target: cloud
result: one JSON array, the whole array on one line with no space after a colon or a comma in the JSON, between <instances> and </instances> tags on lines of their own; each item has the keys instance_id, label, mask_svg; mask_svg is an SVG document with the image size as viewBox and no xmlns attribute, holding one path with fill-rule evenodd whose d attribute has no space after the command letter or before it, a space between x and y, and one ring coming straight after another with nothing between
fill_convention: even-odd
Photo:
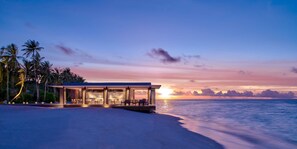
<instances>
[{"instance_id":1,"label":"cloud","mask_svg":"<svg viewBox=\"0 0 297 149\"><path fill-rule=\"evenodd\" d=\"M195 91L191 94L194 96L208 96L225 97L255 97L253 98L262 97L276 98L283 99L290 99L295 98L295 94L292 92L291 91L283 93L277 91L269 90L265 90L257 94L255 94L251 91L237 92L239 91L233 90L229 90L225 93L224 93L221 91L220 91L216 93L211 89L207 88L208 89L202 89L201 91L202 93L200 94L196 91Z\"/></svg>"},{"instance_id":2,"label":"cloud","mask_svg":"<svg viewBox=\"0 0 297 149\"><path fill-rule=\"evenodd\" d=\"M195 96L199 96L199 93L197 91L193 91L192 95L193 94Z\"/></svg>"},{"instance_id":3,"label":"cloud","mask_svg":"<svg viewBox=\"0 0 297 149\"><path fill-rule=\"evenodd\" d=\"M243 95L241 93L234 90L228 90L227 93L223 94L224 96L235 97L239 97Z\"/></svg>"},{"instance_id":4,"label":"cloud","mask_svg":"<svg viewBox=\"0 0 297 149\"><path fill-rule=\"evenodd\" d=\"M241 70L237 72L239 73L237 74L245 75L247 73L245 71Z\"/></svg>"},{"instance_id":5,"label":"cloud","mask_svg":"<svg viewBox=\"0 0 297 149\"><path fill-rule=\"evenodd\" d=\"M247 71L240 70L239 72L238 70L238 74L243 75L251 75L251 72Z\"/></svg>"},{"instance_id":6,"label":"cloud","mask_svg":"<svg viewBox=\"0 0 297 149\"><path fill-rule=\"evenodd\" d=\"M76 51L72 49L61 44L60 45L56 45L56 48L63 52L65 54L69 56L75 55L76 53Z\"/></svg>"},{"instance_id":7,"label":"cloud","mask_svg":"<svg viewBox=\"0 0 297 149\"><path fill-rule=\"evenodd\" d=\"M172 94L172 95L177 96L182 96L187 95L185 96L190 96L193 94L189 91L185 91L187 92L182 91L178 91L174 90Z\"/></svg>"},{"instance_id":8,"label":"cloud","mask_svg":"<svg viewBox=\"0 0 297 149\"><path fill-rule=\"evenodd\" d=\"M213 90L209 89L202 89L201 92L202 90L202 94L200 95L207 96L214 96L215 94L215 92Z\"/></svg>"},{"instance_id":9,"label":"cloud","mask_svg":"<svg viewBox=\"0 0 297 149\"><path fill-rule=\"evenodd\" d=\"M216 96L223 96L223 92L222 91L218 91L220 92L216 93Z\"/></svg>"},{"instance_id":10,"label":"cloud","mask_svg":"<svg viewBox=\"0 0 297 149\"><path fill-rule=\"evenodd\" d=\"M28 22L27 22L23 25L29 29L32 29L33 30L37 28L32 24Z\"/></svg>"},{"instance_id":11,"label":"cloud","mask_svg":"<svg viewBox=\"0 0 297 149\"><path fill-rule=\"evenodd\" d=\"M280 98L288 98L290 99L295 97L294 93L293 92L281 93L277 91L273 91L268 89L268 90L263 91L259 94L257 96L261 97L265 97Z\"/></svg>"},{"instance_id":12,"label":"cloud","mask_svg":"<svg viewBox=\"0 0 297 149\"><path fill-rule=\"evenodd\" d=\"M291 70L291 72L296 73L297 73L297 68L295 67L294 66Z\"/></svg>"},{"instance_id":13,"label":"cloud","mask_svg":"<svg viewBox=\"0 0 297 149\"><path fill-rule=\"evenodd\" d=\"M188 81L192 82L190 83L195 83L196 81L192 79Z\"/></svg>"},{"instance_id":14,"label":"cloud","mask_svg":"<svg viewBox=\"0 0 297 149\"><path fill-rule=\"evenodd\" d=\"M254 93L250 91L246 91L242 93L242 96L249 97L253 97L254 95Z\"/></svg>"},{"instance_id":15,"label":"cloud","mask_svg":"<svg viewBox=\"0 0 297 149\"><path fill-rule=\"evenodd\" d=\"M81 62L74 62L74 67L78 67L84 64Z\"/></svg>"},{"instance_id":16,"label":"cloud","mask_svg":"<svg viewBox=\"0 0 297 149\"><path fill-rule=\"evenodd\" d=\"M167 51L161 48L155 49L155 48L151 50L148 54L148 55L152 57L156 57L160 58L161 62L166 63L176 63L181 61L181 58L179 57L174 57L170 55Z\"/></svg>"},{"instance_id":17,"label":"cloud","mask_svg":"<svg viewBox=\"0 0 297 149\"><path fill-rule=\"evenodd\" d=\"M199 55L183 55L183 57L190 59L195 58L196 59L200 59L202 57Z\"/></svg>"},{"instance_id":18,"label":"cloud","mask_svg":"<svg viewBox=\"0 0 297 149\"><path fill-rule=\"evenodd\" d=\"M200 68L206 66L202 64L201 65L197 64L192 66L195 66L193 67Z\"/></svg>"}]
</instances>

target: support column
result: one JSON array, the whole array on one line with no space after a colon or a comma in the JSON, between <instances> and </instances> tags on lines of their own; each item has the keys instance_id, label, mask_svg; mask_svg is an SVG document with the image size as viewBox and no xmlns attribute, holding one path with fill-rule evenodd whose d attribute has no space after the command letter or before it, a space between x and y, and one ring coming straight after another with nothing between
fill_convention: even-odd
<instances>
[{"instance_id":1,"label":"support column","mask_svg":"<svg viewBox=\"0 0 297 149\"><path fill-rule=\"evenodd\" d=\"M128 86L128 88L126 88L126 92L125 99L130 100L131 98L131 90Z\"/></svg>"},{"instance_id":2,"label":"support column","mask_svg":"<svg viewBox=\"0 0 297 149\"><path fill-rule=\"evenodd\" d=\"M132 99L135 100L135 89L132 89Z\"/></svg>"},{"instance_id":3,"label":"support column","mask_svg":"<svg viewBox=\"0 0 297 149\"><path fill-rule=\"evenodd\" d=\"M63 88L63 104L66 104L67 102L67 91L66 93L67 89L65 88Z\"/></svg>"},{"instance_id":4,"label":"support column","mask_svg":"<svg viewBox=\"0 0 297 149\"><path fill-rule=\"evenodd\" d=\"M60 88L59 91L59 104L64 105L64 88Z\"/></svg>"},{"instance_id":5,"label":"support column","mask_svg":"<svg viewBox=\"0 0 297 149\"><path fill-rule=\"evenodd\" d=\"M151 95L150 91L151 93L151 88L148 88L147 93L147 99L150 104L151 99Z\"/></svg>"},{"instance_id":6,"label":"support column","mask_svg":"<svg viewBox=\"0 0 297 149\"><path fill-rule=\"evenodd\" d=\"M109 104L109 97L108 88L106 88L106 103Z\"/></svg>"},{"instance_id":7,"label":"support column","mask_svg":"<svg viewBox=\"0 0 297 149\"><path fill-rule=\"evenodd\" d=\"M104 102L103 103L104 105L108 105L109 104L108 101L108 88L106 88L108 87L104 88L103 95Z\"/></svg>"},{"instance_id":8,"label":"support column","mask_svg":"<svg viewBox=\"0 0 297 149\"><path fill-rule=\"evenodd\" d=\"M154 105L155 103L156 98L156 94L155 89L151 89L151 97L150 104Z\"/></svg>"},{"instance_id":9,"label":"support column","mask_svg":"<svg viewBox=\"0 0 297 149\"><path fill-rule=\"evenodd\" d=\"M75 89L75 100L78 100L79 98L79 90L77 89Z\"/></svg>"},{"instance_id":10,"label":"support column","mask_svg":"<svg viewBox=\"0 0 297 149\"><path fill-rule=\"evenodd\" d=\"M85 103L86 99L86 87L82 88L82 105L85 105L86 101Z\"/></svg>"}]
</instances>

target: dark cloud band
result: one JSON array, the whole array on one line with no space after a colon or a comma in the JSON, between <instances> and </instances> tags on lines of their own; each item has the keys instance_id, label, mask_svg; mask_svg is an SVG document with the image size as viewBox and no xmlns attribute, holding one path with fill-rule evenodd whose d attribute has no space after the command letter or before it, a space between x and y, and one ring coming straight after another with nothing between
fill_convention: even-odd
<instances>
[{"instance_id":1,"label":"dark cloud band","mask_svg":"<svg viewBox=\"0 0 297 149\"><path fill-rule=\"evenodd\" d=\"M161 48L157 48L159 49L153 49L147 54L151 56L151 57L155 57L160 58L161 62L166 63L176 63L181 61L181 58L179 57L174 57L170 55L167 51Z\"/></svg>"}]
</instances>

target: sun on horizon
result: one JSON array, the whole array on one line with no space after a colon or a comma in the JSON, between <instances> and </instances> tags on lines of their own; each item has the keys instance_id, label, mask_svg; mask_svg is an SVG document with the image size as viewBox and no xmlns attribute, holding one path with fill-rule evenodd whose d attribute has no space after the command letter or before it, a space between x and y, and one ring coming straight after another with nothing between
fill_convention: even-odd
<instances>
[{"instance_id":1,"label":"sun on horizon","mask_svg":"<svg viewBox=\"0 0 297 149\"><path fill-rule=\"evenodd\" d=\"M158 91L158 93L159 93L161 98L164 99L170 99L172 95L173 91L173 89L165 87L161 87Z\"/></svg>"}]
</instances>

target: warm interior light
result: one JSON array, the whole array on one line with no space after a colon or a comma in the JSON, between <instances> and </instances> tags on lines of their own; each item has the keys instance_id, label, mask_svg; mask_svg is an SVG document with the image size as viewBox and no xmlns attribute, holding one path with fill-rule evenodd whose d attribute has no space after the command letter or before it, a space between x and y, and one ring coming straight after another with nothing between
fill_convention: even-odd
<instances>
[{"instance_id":1,"label":"warm interior light","mask_svg":"<svg viewBox=\"0 0 297 149\"><path fill-rule=\"evenodd\" d=\"M169 98L173 91L172 89L168 88L161 88L160 90L159 88L159 93L160 93L162 98Z\"/></svg>"},{"instance_id":2,"label":"warm interior light","mask_svg":"<svg viewBox=\"0 0 297 149\"><path fill-rule=\"evenodd\" d=\"M86 104L83 104L82 107L90 107Z\"/></svg>"},{"instance_id":3,"label":"warm interior light","mask_svg":"<svg viewBox=\"0 0 297 149\"><path fill-rule=\"evenodd\" d=\"M110 106L106 104L105 106L104 104L104 108L109 108Z\"/></svg>"}]
</instances>

